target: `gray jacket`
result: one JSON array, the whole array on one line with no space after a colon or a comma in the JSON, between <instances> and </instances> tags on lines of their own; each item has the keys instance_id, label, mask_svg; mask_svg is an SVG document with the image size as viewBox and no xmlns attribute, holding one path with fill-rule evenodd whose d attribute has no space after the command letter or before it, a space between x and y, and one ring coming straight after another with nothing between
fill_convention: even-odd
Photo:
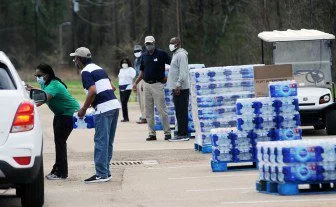
<instances>
[{"instance_id":1,"label":"gray jacket","mask_svg":"<svg viewBox=\"0 0 336 207\"><path fill-rule=\"evenodd\" d=\"M180 89L189 89L189 78L188 57L188 52L182 48L178 48L173 54L168 75L168 88L171 89L175 89L176 87L180 87Z\"/></svg>"}]
</instances>

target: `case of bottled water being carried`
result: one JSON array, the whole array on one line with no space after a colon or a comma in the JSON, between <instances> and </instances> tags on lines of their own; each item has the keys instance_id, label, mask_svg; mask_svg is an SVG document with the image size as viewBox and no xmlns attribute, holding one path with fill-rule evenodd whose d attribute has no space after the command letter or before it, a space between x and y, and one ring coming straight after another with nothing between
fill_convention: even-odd
<instances>
[{"instance_id":1,"label":"case of bottled water being carried","mask_svg":"<svg viewBox=\"0 0 336 207\"><path fill-rule=\"evenodd\" d=\"M73 128L76 129L90 129L95 127L94 120L94 110L92 109L88 109L86 114L82 119L78 117L77 112L73 114Z\"/></svg>"},{"instance_id":2,"label":"case of bottled water being carried","mask_svg":"<svg viewBox=\"0 0 336 207\"><path fill-rule=\"evenodd\" d=\"M332 139L327 139L301 140L268 142L261 142L257 144L257 157L259 164L259 176L261 180L283 183L306 183L327 182L336 181L336 139Z\"/></svg>"},{"instance_id":3,"label":"case of bottled water being carried","mask_svg":"<svg viewBox=\"0 0 336 207\"><path fill-rule=\"evenodd\" d=\"M235 103L238 98L250 98L254 97L254 74L253 69L254 65L244 65L242 66L232 66L195 69L190 71L191 86L190 90L191 94L192 115L194 122L196 139L195 140L195 145L202 146L202 150L204 153L204 148L207 148L206 152L211 152L211 138L210 131L212 128L227 127L236 127Z\"/></svg>"}]
</instances>

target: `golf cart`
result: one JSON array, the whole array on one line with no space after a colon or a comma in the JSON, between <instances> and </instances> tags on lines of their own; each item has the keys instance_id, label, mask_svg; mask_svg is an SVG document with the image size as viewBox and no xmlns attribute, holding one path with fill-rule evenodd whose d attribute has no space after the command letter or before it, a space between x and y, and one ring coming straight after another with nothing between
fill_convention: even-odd
<instances>
[{"instance_id":1,"label":"golf cart","mask_svg":"<svg viewBox=\"0 0 336 207\"><path fill-rule=\"evenodd\" d=\"M257 36L261 39L262 55L262 63L279 65L282 64L292 64L294 78L298 84L298 95L300 108L301 122L303 126L313 126L317 130L326 128L327 135L336 135L336 110L335 87L332 71L332 40L336 38L334 35L315 30L300 29L302 30L272 31L260 32Z\"/></svg>"}]
</instances>

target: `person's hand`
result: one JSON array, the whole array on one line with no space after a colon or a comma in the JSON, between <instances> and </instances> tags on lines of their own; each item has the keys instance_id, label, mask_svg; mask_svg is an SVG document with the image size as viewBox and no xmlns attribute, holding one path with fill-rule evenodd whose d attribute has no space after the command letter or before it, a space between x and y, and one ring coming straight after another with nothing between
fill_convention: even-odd
<instances>
[{"instance_id":1,"label":"person's hand","mask_svg":"<svg viewBox=\"0 0 336 207\"><path fill-rule=\"evenodd\" d=\"M31 91L29 90L33 89L33 86L32 86L28 84L25 85L27 91Z\"/></svg>"},{"instance_id":2,"label":"person's hand","mask_svg":"<svg viewBox=\"0 0 336 207\"><path fill-rule=\"evenodd\" d=\"M167 83L167 77L164 77L164 79L162 81L163 84Z\"/></svg>"},{"instance_id":3,"label":"person's hand","mask_svg":"<svg viewBox=\"0 0 336 207\"><path fill-rule=\"evenodd\" d=\"M133 84L133 89L132 87L133 91L137 91L137 84Z\"/></svg>"},{"instance_id":4,"label":"person's hand","mask_svg":"<svg viewBox=\"0 0 336 207\"><path fill-rule=\"evenodd\" d=\"M78 112L78 117L81 119L85 116L86 112L87 109L82 107Z\"/></svg>"},{"instance_id":5,"label":"person's hand","mask_svg":"<svg viewBox=\"0 0 336 207\"><path fill-rule=\"evenodd\" d=\"M180 87L176 87L173 91L174 95L179 96L180 94Z\"/></svg>"}]
</instances>

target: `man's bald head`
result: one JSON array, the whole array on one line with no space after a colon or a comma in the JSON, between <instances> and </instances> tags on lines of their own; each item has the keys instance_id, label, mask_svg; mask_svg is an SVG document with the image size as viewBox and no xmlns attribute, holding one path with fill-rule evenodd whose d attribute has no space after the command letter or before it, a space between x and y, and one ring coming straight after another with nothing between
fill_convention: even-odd
<instances>
[{"instance_id":1,"label":"man's bald head","mask_svg":"<svg viewBox=\"0 0 336 207\"><path fill-rule=\"evenodd\" d=\"M171 37L170 44L173 44L177 46L177 45L180 46L181 44L181 40L177 37L173 37L172 39Z\"/></svg>"}]
</instances>

